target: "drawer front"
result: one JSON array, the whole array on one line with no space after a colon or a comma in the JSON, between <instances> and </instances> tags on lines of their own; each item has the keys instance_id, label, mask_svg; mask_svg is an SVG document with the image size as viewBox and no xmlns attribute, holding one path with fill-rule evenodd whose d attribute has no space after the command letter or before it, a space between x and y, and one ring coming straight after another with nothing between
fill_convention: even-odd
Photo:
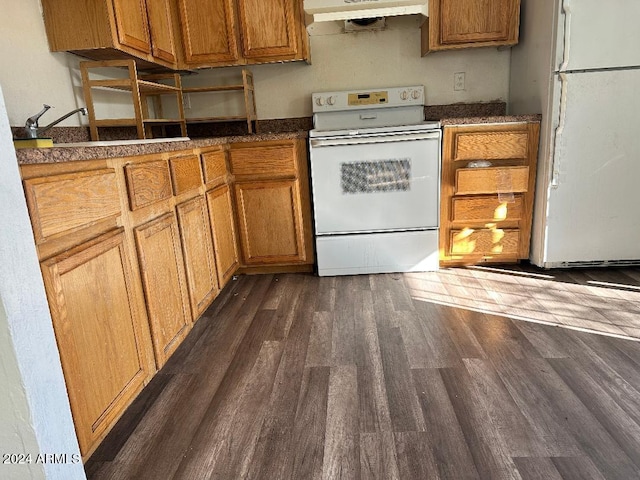
<instances>
[{"instance_id":1,"label":"drawer front","mask_svg":"<svg viewBox=\"0 0 640 480\"><path fill-rule=\"evenodd\" d=\"M188 155L179 157L171 158L170 162L171 175L173 186L174 195L179 195L185 192L199 188L202 184L202 174L199 157L196 155Z\"/></svg>"},{"instance_id":2,"label":"drawer front","mask_svg":"<svg viewBox=\"0 0 640 480\"><path fill-rule=\"evenodd\" d=\"M204 172L204 180L208 187L224 183L227 172L226 157L226 152L222 149L219 150L206 152L202 152L202 161Z\"/></svg>"},{"instance_id":3,"label":"drawer front","mask_svg":"<svg viewBox=\"0 0 640 480\"><path fill-rule=\"evenodd\" d=\"M528 152L528 134L525 130L524 132L480 132L458 133L455 137L453 156L453 160L502 159L522 159L527 158Z\"/></svg>"},{"instance_id":4,"label":"drawer front","mask_svg":"<svg viewBox=\"0 0 640 480\"><path fill-rule=\"evenodd\" d=\"M294 177L296 173L295 155L293 146L276 146L252 148L244 148L232 149L230 153L231 173L237 176L264 176L272 178L277 177Z\"/></svg>"},{"instance_id":5,"label":"drawer front","mask_svg":"<svg viewBox=\"0 0 640 480\"><path fill-rule=\"evenodd\" d=\"M523 200L522 195L514 195L513 201L503 200L496 196L458 197L452 198L452 221L457 222L465 221L472 222L495 222L521 219L523 208Z\"/></svg>"},{"instance_id":6,"label":"drawer front","mask_svg":"<svg viewBox=\"0 0 640 480\"><path fill-rule=\"evenodd\" d=\"M450 231L450 246L452 255L517 256L518 254L520 231L517 229L464 229Z\"/></svg>"},{"instance_id":7,"label":"drawer front","mask_svg":"<svg viewBox=\"0 0 640 480\"><path fill-rule=\"evenodd\" d=\"M162 200L172 197L170 176L167 162L162 160L134 164L124 166L127 185L130 207L132 211Z\"/></svg>"},{"instance_id":8,"label":"drawer front","mask_svg":"<svg viewBox=\"0 0 640 480\"><path fill-rule=\"evenodd\" d=\"M509 193L512 192L516 193L528 191L529 166L510 166L508 167L466 168L460 168L456 170L455 189L455 194Z\"/></svg>"},{"instance_id":9,"label":"drawer front","mask_svg":"<svg viewBox=\"0 0 640 480\"><path fill-rule=\"evenodd\" d=\"M35 239L39 243L44 241L51 237L74 231L89 226L98 221L120 215L120 204L116 180L116 174L112 168L99 170L28 179L24 181L25 192L29 207Z\"/></svg>"}]
</instances>

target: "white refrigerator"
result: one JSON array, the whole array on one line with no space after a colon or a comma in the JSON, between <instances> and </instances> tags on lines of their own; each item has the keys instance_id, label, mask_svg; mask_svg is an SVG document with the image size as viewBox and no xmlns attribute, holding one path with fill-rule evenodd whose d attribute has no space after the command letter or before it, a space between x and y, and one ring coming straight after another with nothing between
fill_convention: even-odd
<instances>
[{"instance_id":1,"label":"white refrigerator","mask_svg":"<svg viewBox=\"0 0 640 480\"><path fill-rule=\"evenodd\" d=\"M640 0L522 0L521 43L511 50L509 113L543 113L532 234L531 262L539 266L548 267L594 265L616 265L640 263L640 27Z\"/></svg>"}]
</instances>

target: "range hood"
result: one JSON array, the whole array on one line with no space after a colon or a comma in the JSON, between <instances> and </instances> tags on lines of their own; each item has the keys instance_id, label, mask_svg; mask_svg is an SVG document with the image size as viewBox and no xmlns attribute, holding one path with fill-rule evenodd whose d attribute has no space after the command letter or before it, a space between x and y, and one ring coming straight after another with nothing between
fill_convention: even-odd
<instances>
[{"instance_id":1,"label":"range hood","mask_svg":"<svg viewBox=\"0 0 640 480\"><path fill-rule=\"evenodd\" d=\"M304 0L304 9L306 14L313 17L313 22L324 22L393 16L419 14L428 16L428 0Z\"/></svg>"}]
</instances>

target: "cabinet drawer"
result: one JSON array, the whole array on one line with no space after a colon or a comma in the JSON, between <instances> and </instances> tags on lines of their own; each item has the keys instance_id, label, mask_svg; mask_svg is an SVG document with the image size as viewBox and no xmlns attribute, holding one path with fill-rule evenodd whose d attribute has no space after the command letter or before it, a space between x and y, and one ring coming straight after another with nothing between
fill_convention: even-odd
<instances>
[{"instance_id":1,"label":"cabinet drawer","mask_svg":"<svg viewBox=\"0 0 640 480\"><path fill-rule=\"evenodd\" d=\"M522 159L527 158L528 152L528 131L520 132L480 132L456 133L454 144L453 160L499 159Z\"/></svg>"},{"instance_id":2,"label":"cabinet drawer","mask_svg":"<svg viewBox=\"0 0 640 480\"><path fill-rule=\"evenodd\" d=\"M202 174L199 157L196 155L190 155L186 156L176 157L170 159L170 167L174 194L179 195L185 192L196 189L202 185Z\"/></svg>"},{"instance_id":3,"label":"cabinet drawer","mask_svg":"<svg viewBox=\"0 0 640 480\"><path fill-rule=\"evenodd\" d=\"M204 180L208 187L224 183L227 172L226 157L226 152L222 149L212 151L202 152L202 162L204 170Z\"/></svg>"},{"instance_id":4,"label":"cabinet drawer","mask_svg":"<svg viewBox=\"0 0 640 480\"><path fill-rule=\"evenodd\" d=\"M132 211L162 200L172 197L170 176L167 161L161 160L148 162L126 165L124 168L127 181L127 185L130 207Z\"/></svg>"},{"instance_id":5,"label":"cabinet drawer","mask_svg":"<svg viewBox=\"0 0 640 480\"><path fill-rule=\"evenodd\" d=\"M502 200L497 196L457 197L452 198L452 216L451 220L455 222L465 221L480 222L496 222L508 220L518 220L522 217L523 203L522 195L514 195L512 202Z\"/></svg>"},{"instance_id":6,"label":"cabinet drawer","mask_svg":"<svg viewBox=\"0 0 640 480\"><path fill-rule=\"evenodd\" d=\"M480 255L493 256L497 255L506 256L517 256L519 245L520 231L517 229L465 229L461 230L451 230L450 235L451 255Z\"/></svg>"},{"instance_id":7,"label":"cabinet drawer","mask_svg":"<svg viewBox=\"0 0 640 480\"><path fill-rule=\"evenodd\" d=\"M252 148L239 148L230 150L231 173L237 176L267 176L271 178L278 177L295 177L296 173L295 154L292 145L279 145L275 146Z\"/></svg>"},{"instance_id":8,"label":"cabinet drawer","mask_svg":"<svg viewBox=\"0 0 640 480\"><path fill-rule=\"evenodd\" d=\"M36 242L40 243L53 236L57 236L64 233L69 233L97 222L120 214L120 204L116 180L116 175L113 169L98 170L35 178L25 180L24 184L26 197L28 202L33 229Z\"/></svg>"},{"instance_id":9,"label":"cabinet drawer","mask_svg":"<svg viewBox=\"0 0 640 480\"><path fill-rule=\"evenodd\" d=\"M456 170L455 187L456 194L506 193L515 192L525 192L528 190L529 166L509 166L507 167L465 168L460 168Z\"/></svg>"}]
</instances>

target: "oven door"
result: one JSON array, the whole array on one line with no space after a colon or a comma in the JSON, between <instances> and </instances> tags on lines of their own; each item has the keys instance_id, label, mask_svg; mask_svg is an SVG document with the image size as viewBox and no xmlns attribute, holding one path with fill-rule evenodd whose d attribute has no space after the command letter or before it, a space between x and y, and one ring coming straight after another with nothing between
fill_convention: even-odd
<instances>
[{"instance_id":1,"label":"oven door","mask_svg":"<svg viewBox=\"0 0 640 480\"><path fill-rule=\"evenodd\" d=\"M440 131L405 134L391 134L335 138L311 139L310 144L311 171L316 230L317 235L363 232L375 232L438 228L439 209Z\"/></svg>"}]
</instances>

